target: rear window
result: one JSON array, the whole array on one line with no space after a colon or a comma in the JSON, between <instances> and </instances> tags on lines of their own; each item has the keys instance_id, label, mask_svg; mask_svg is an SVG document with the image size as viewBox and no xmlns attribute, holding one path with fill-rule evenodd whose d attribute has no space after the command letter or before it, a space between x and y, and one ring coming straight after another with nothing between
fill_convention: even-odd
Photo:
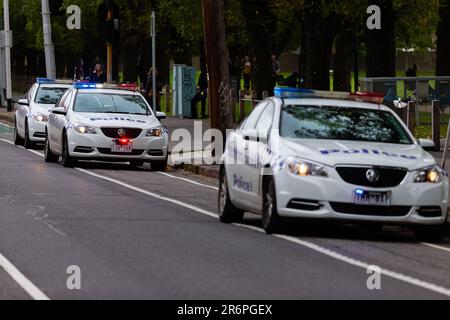
<instances>
[{"instance_id":1,"label":"rear window","mask_svg":"<svg viewBox=\"0 0 450 320\"><path fill-rule=\"evenodd\" d=\"M74 112L97 113L104 113L127 114L149 115L152 114L143 98L139 95L125 94L97 93L78 93L76 99L74 107Z\"/></svg>"},{"instance_id":2,"label":"rear window","mask_svg":"<svg viewBox=\"0 0 450 320\"><path fill-rule=\"evenodd\" d=\"M59 99L67 89L68 88L54 87L44 87L40 86L36 94L35 103L40 104L45 104L54 105Z\"/></svg>"},{"instance_id":3,"label":"rear window","mask_svg":"<svg viewBox=\"0 0 450 320\"><path fill-rule=\"evenodd\" d=\"M306 139L326 139L339 140L362 141L401 144L412 144L411 138L403 127L397 120L394 115L387 111L340 107L324 106L300 106L291 105L284 108L282 113L281 120L280 132L283 137L299 138Z\"/></svg>"}]
</instances>

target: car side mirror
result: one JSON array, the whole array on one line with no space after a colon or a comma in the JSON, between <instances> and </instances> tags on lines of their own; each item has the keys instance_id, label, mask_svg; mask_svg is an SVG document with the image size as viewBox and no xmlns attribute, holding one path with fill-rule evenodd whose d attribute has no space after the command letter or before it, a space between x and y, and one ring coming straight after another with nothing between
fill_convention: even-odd
<instances>
[{"instance_id":1,"label":"car side mirror","mask_svg":"<svg viewBox=\"0 0 450 320\"><path fill-rule=\"evenodd\" d=\"M19 99L17 103L19 104L17 105L28 106L29 106L29 102L28 99Z\"/></svg>"},{"instance_id":2,"label":"car side mirror","mask_svg":"<svg viewBox=\"0 0 450 320\"><path fill-rule=\"evenodd\" d=\"M166 114L163 112L157 111L156 114L156 116L158 120L162 120L167 118Z\"/></svg>"},{"instance_id":3,"label":"car side mirror","mask_svg":"<svg viewBox=\"0 0 450 320\"><path fill-rule=\"evenodd\" d=\"M51 112L54 114L59 115L64 115L64 117L67 113L65 109L66 108L60 107L56 107L52 109L51 108Z\"/></svg>"},{"instance_id":4,"label":"car side mirror","mask_svg":"<svg viewBox=\"0 0 450 320\"><path fill-rule=\"evenodd\" d=\"M428 139L419 139L419 144L424 150L429 151L434 151L435 149L435 144L432 140Z\"/></svg>"}]
</instances>

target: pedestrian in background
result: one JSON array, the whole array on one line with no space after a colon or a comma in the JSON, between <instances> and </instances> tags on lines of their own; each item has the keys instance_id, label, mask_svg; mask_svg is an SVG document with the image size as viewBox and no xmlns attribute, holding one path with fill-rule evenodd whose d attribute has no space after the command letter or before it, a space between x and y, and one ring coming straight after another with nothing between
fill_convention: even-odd
<instances>
[{"instance_id":1,"label":"pedestrian in background","mask_svg":"<svg viewBox=\"0 0 450 320\"><path fill-rule=\"evenodd\" d=\"M247 55L244 59L242 67L242 71L244 83L244 89L247 95L248 94L249 94L251 83L252 66L250 60L248 56Z\"/></svg>"},{"instance_id":2,"label":"pedestrian in background","mask_svg":"<svg viewBox=\"0 0 450 320\"><path fill-rule=\"evenodd\" d=\"M150 105L151 105L153 109L153 67L151 67L148 73L147 77L147 81L145 89L145 97ZM157 76L158 78L158 72L156 68L155 67L156 83L156 109L157 111L161 111L160 104L160 95L159 93L161 89L161 87L158 83Z\"/></svg>"},{"instance_id":3,"label":"pedestrian in background","mask_svg":"<svg viewBox=\"0 0 450 320\"><path fill-rule=\"evenodd\" d=\"M197 92L195 96L191 99L191 115L193 119L197 119L198 117L197 106L198 102L201 102L201 113L200 118L206 118L206 109L207 91L208 85L206 72L202 71L199 77L197 84Z\"/></svg>"},{"instance_id":4,"label":"pedestrian in background","mask_svg":"<svg viewBox=\"0 0 450 320\"><path fill-rule=\"evenodd\" d=\"M275 87L277 83L277 79L279 74L281 71L280 63L279 62L275 54L273 54L271 58L272 64L272 81L273 87Z\"/></svg>"},{"instance_id":5,"label":"pedestrian in background","mask_svg":"<svg viewBox=\"0 0 450 320\"><path fill-rule=\"evenodd\" d=\"M103 71L101 64L96 64L94 70L91 75L90 81L94 83L105 83L106 81L106 76Z\"/></svg>"}]
</instances>

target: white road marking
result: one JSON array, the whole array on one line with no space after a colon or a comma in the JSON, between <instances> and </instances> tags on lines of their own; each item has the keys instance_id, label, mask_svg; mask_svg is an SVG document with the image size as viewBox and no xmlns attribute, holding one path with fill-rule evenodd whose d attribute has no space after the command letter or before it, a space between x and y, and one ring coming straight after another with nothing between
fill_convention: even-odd
<instances>
[{"instance_id":1,"label":"white road marking","mask_svg":"<svg viewBox=\"0 0 450 320\"><path fill-rule=\"evenodd\" d=\"M10 128L12 128L13 130L14 127L5 123L1 121L0 120L0 125Z\"/></svg>"},{"instance_id":2,"label":"white road marking","mask_svg":"<svg viewBox=\"0 0 450 320\"><path fill-rule=\"evenodd\" d=\"M448 252L450 252L450 248L448 247L441 246L429 243L427 243L421 242L421 244L435 249L442 250Z\"/></svg>"},{"instance_id":3,"label":"white road marking","mask_svg":"<svg viewBox=\"0 0 450 320\"><path fill-rule=\"evenodd\" d=\"M74 168L77 170L86 174L124 187L137 192L165 201L169 202L217 219L217 214L200 208L181 201L166 197L157 194L131 185L122 181L97 174L81 168ZM285 235L275 234L274 237L294 243L340 261L366 270L371 264L349 257L335 251L323 247L308 241ZM386 276L427 290L450 297L450 289L428 282L383 268L380 268L382 274ZM246 228L253 231L262 232L264 231L260 228L241 224L233 224L236 226ZM6 141L11 144L8 140L0 139L0 141ZM44 156L42 154L38 153L40 156Z\"/></svg>"},{"instance_id":4,"label":"white road marking","mask_svg":"<svg viewBox=\"0 0 450 320\"><path fill-rule=\"evenodd\" d=\"M29 296L35 300L50 300L48 296L47 296L38 288L27 278L5 257L0 253L0 267L4 269L10 276Z\"/></svg>"},{"instance_id":5,"label":"white road marking","mask_svg":"<svg viewBox=\"0 0 450 320\"><path fill-rule=\"evenodd\" d=\"M201 186L212 189L216 191L220 190L219 189L218 187L213 186L197 182L193 180L186 178L184 178L176 176L163 172L158 172L161 174L171 178L180 180L196 185Z\"/></svg>"}]
</instances>

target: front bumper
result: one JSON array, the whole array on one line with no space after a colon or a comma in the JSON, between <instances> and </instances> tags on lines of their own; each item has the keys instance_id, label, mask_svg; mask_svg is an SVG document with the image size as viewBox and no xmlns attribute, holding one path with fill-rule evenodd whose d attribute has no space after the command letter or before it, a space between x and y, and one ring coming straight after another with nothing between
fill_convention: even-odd
<instances>
[{"instance_id":1,"label":"front bumper","mask_svg":"<svg viewBox=\"0 0 450 320\"><path fill-rule=\"evenodd\" d=\"M34 142L40 142L44 143L45 141L45 135L47 123L48 122L38 121L32 118L31 117L28 121L29 135L30 140Z\"/></svg>"},{"instance_id":2,"label":"front bumper","mask_svg":"<svg viewBox=\"0 0 450 320\"><path fill-rule=\"evenodd\" d=\"M147 137L142 135L132 140L133 149L133 153L112 153L111 148L114 139L105 136L100 133L98 134L80 134L71 130L68 134L69 153L71 157L83 160L121 161L142 161L146 162L155 161L163 161L167 158L168 152L168 135L166 134L161 137Z\"/></svg>"},{"instance_id":3,"label":"front bumper","mask_svg":"<svg viewBox=\"0 0 450 320\"><path fill-rule=\"evenodd\" d=\"M448 203L448 182L445 176L442 182L436 184L422 183L413 183L414 173L410 171L399 186L388 188L378 188L360 187L343 181L333 168L327 178L317 177L300 177L292 175L286 170L282 170L274 175L277 192L277 204L279 216L293 218L304 218L372 222L397 225L435 225L444 223L447 217ZM373 208L366 207L362 205L354 206L354 194L356 187L369 191L391 191L391 207L385 207L381 206ZM440 209L440 213L428 216L422 212L430 208ZM307 211L301 204L300 209L293 208L292 201L306 204ZM308 207L309 200L312 205Z\"/></svg>"}]
</instances>

